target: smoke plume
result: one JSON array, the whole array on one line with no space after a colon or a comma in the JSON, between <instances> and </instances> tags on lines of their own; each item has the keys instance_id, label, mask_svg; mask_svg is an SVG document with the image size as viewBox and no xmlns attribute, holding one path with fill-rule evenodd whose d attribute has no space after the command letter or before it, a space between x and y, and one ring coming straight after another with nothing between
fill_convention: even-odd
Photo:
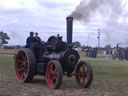
<instances>
[{"instance_id":1,"label":"smoke plume","mask_svg":"<svg viewBox=\"0 0 128 96\"><path fill-rule=\"evenodd\" d=\"M124 12L124 7L122 3L122 0L82 0L78 6L76 8L70 15L71 16L76 20L81 21L87 24L89 22L93 19L91 18L95 18L97 14L101 16L101 21L105 23L104 24L101 29L101 30L104 34L106 42L109 43L112 39L114 43L113 37L114 38L113 36L115 36L116 39L114 40L117 41L115 40L119 38L116 38L116 35L119 35L119 33L124 32L125 35L127 34L125 32L127 32L128 28L124 26L128 26L128 23L124 22L120 23L118 21L120 17L124 18L128 17L127 13ZM126 39L125 40L126 42Z\"/></svg>"},{"instance_id":2,"label":"smoke plume","mask_svg":"<svg viewBox=\"0 0 128 96\"><path fill-rule=\"evenodd\" d=\"M72 12L70 16L74 17L74 19L84 21L86 22L89 21L90 18L94 16L95 18L95 13L98 12L102 14L102 15L106 15L109 16L107 15L114 17L120 15L118 14L122 14L122 12L121 1L119 0L114 1L116 0L82 0L80 3L73 12Z\"/></svg>"}]
</instances>

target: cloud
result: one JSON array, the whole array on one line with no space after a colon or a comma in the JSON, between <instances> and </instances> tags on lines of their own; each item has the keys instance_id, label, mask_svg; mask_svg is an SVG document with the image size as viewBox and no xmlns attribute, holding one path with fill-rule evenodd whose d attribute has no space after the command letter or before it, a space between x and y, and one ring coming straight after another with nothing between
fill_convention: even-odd
<instances>
[{"instance_id":1,"label":"cloud","mask_svg":"<svg viewBox=\"0 0 128 96\"><path fill-rule=\"evenodd\" d=\"M19 2L22 0L0 0L0 6L6 9L13 9L18 8L16 9L21 8L23 7L21 3Z\"/></svg>"},{"instance_id":2,"label":"cloud","mask_svg":"<svg viewBox=\"0 0 128 96\"><path fill-rule=\"evenodd\" d=\"M9 44L19 44L24 45L26 39L29 34L30 31L37 31L42 39L43 40L47 41L47 40L49 36L58 34L58 33L63 36L63 39L66 40L66 22L65 18L73 11L78 4L79 4L80 0L0 0L0 15L1 13L0 20L0 29L8 33L11 38L11 41L10 39ZM73 41L79 41L83 44L87 45L88 44L95 46L97 45L97 40L98 28L101 28L101 44L104 45L107 43L108 43L106 38L104 37L108 34L105 34L105 31L113 32L117 31L118 34L110 36L114 38L111 38L109 43L115 44L117 40L115 39L119 38L119 34L122 32L125 32L121 35L122 39L124 35L126 40L127 37L125 36L128 35L128 34L124 33L126 32L127 28L127 21L124 25L123 23L127 20L123 18L123 20L121 19L117 20L119 21L117 26L121 28L119 29L120 28L113 29L115 24L116 23L108 23L109 27L105 27L107 28L107 30L103 30L104 24L107 20L107 17L102 15L98 13L97 13L89 20L92 20L88 23L78 22L74 21L74 26L73 31L74 29L73 36ZM125 14L123 14L123 16L125 15L127 18L127 15ZM123 40L118 39L121 41Z\"/></svg>"},{"instance_id":3,"label":"cloud","mask_svg":"<svg viewBox=\"0 0 128 96\"><path fill-rule=\"evenodd\" d=\"M58 8L57 9L61 8L65 8L66 5L67 7L72 5L70 4L72 3L65 3L63 4L62 2L58 3L55 2L43 1L42 0L39 2L41 6L43 6L47 8L52 8L50 9L54 8Z\"/></svg>"}]
</instances>

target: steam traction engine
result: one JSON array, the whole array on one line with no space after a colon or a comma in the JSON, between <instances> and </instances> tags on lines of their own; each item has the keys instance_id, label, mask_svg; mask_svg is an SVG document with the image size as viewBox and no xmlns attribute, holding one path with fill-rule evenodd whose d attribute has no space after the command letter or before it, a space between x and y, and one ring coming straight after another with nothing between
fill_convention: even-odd
<instances>
[{"instance_id":1,"label":"steam traction engine","mask_svg":"<svg viewBox=\"0 0 128 96\"><path fill-rule=\"evenodd\" d=\"M117 47L113 49L112 59L113 58L114 59L118 58L120 60L125 60L123 59L128 60L128 47L124 46L126 47L122 47L118 45L125 45L125 43L120 43L116 45L118 46Z\"/></svg>"},{"instance_id":2,"label":"steam traction engine","mask_svg":"<svg viewBox=\"0 0 128 96\"><path fill-rule=\"evenodd\" d=\"M38 42L31 44L32 46L29 48L23 48L18 51L15 58L15 70L17 78L22 82L30 82L36 74L37 75L41 75L45 76L46 80L47 83L50 88L54 88L55 89L59 88L62 82L63 76L63 74L65 74L69 77L71 77L75 69L75 75L77 83L82 87L86 88L89 87L92 82L93 78L93 72L92 68L90 64L84 61L80 61L78 64L78 61L80 57L78 52L73 49L72 48L72 27L73 19L72 17L68 17L66 18L67 22L67 43L63 41L62 42L62 37L58 36L51 36L46 43L43 44Z\"/></svg>"}]
</instances>

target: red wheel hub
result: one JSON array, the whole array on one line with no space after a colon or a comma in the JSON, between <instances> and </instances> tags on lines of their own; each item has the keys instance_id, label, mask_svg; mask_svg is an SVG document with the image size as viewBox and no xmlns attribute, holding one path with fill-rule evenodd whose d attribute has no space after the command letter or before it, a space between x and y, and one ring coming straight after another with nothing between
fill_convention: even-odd
<instances>
[{"instance_id":1,"label":"red wheel hub","mask_svg":"<svg viewBox=\"0 0 128 96\"><path fill-rule=\"evenodd\" d=\"M49 63L46 75L48 85L52 88L54 88L56 85L58 81L58 72L55 64L53 63L55 62L50 62L50 65Z\"/></svg>"}]
</instances>

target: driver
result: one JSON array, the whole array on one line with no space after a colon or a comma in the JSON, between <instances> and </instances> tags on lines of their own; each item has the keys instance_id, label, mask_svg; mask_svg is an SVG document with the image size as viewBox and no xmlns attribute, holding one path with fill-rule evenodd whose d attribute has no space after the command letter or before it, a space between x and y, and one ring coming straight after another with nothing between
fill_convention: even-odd
<instances>
[{"instance_id":1,"label":"driver","mask_svg":"<svg viewBox=\"0 0 128 96\"><path fill-rule=\"evenodd\" d=\"M30 34L31 35L27 38L26 43L26 48L30 48L31 43L34 43L36 41L34 37L34 32L31 31Z\"/></svg>"}]
</instances>

